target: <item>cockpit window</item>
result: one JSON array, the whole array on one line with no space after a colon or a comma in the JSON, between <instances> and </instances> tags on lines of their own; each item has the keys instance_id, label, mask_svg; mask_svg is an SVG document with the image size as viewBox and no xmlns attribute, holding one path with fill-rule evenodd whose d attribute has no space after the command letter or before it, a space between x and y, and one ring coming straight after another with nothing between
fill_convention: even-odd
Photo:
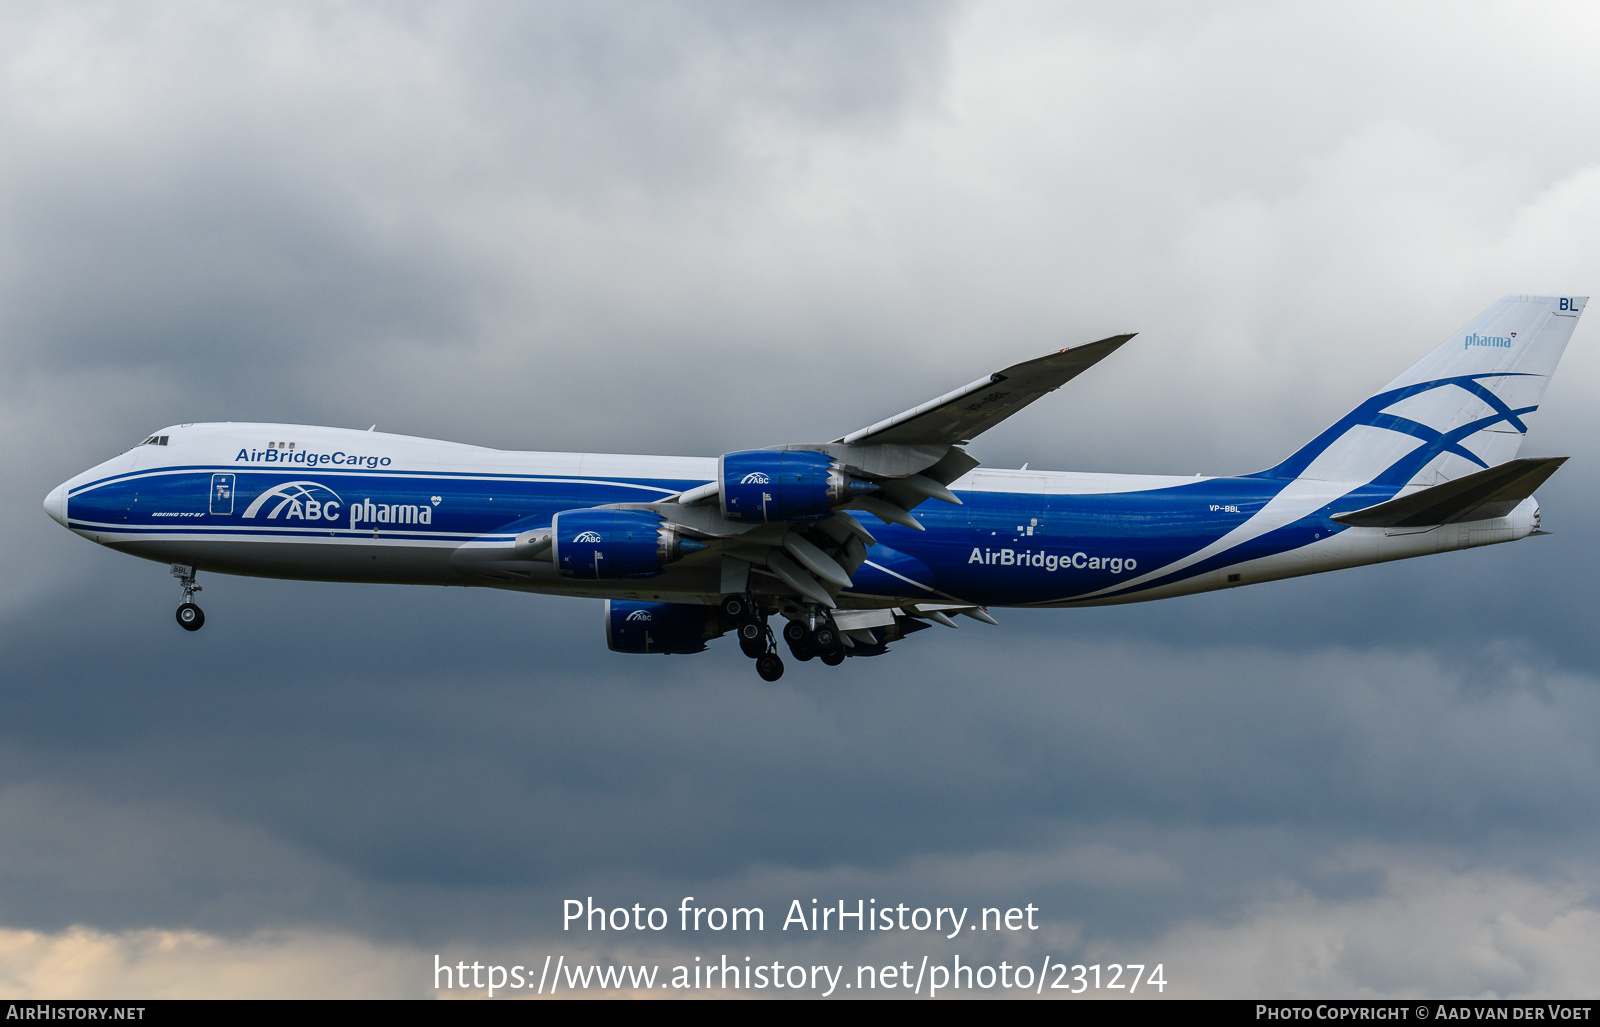
<instances>
[{"instance_id":1,"label":"cockpit window","mask_svg":"<svg viewBox=\"0 0 1600 1027\"><path fill-rule=\"evenodd\" d=\"M155 445L164 446L168 445L169 436L163 435L152 435L145 440L139 445Z\"/></svg>"}]
</instances>

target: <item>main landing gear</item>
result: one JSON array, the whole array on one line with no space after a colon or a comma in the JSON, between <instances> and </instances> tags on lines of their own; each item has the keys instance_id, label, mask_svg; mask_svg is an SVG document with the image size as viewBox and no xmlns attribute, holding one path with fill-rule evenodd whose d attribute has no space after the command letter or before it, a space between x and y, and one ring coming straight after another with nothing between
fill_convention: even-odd
<instances>
[{"instance_id":1,"label":"main landing gear","mask_svg":"<svg viewBox=\"0 0 1600 1027\"><path fill-rule=\"evenodd\" d=\"M766 612L748 591L722 597L722 616L733 625L733 633L739 637L739 648L755 662L755 671L766 681L775 681L784 676L784 661L778 655L778 643L766 618ZM845 662L845 642L838 632L838 626L822 607L807 603L797 611L789 609L782 633L791 653L801 662L819 659L831 668Z\"/></svg>"},{"instance_id":2,"label":"main landing gear","mask_svg":"<svg viewBox=\"0 0 1600 1027\"><path fill-rule=\"evenodd\" d=\"M724 597L721 606L723 615L733 621L742 652L755 661L757 673L765 681L776 682L784 672L783 662L776 652L776 645L764 613L749 594L733 594Z\"/></svg>"},{"instance_id":3,"label":"main landing gear","mask_svg":"<svg viewBox=\"0 0 1600 1027\"><path fill-rule=\"evenodd\" d=\"M196 582L194 569L191 565L173 564L170 571L174 577L179 578L183 593L183 601L176 611L176 619L180 626L191 632L199 630L205 622L205 616L201 608L192 601L193 595L203 589Z\"/></svg>"},{"instance_id":4,"label":"main landing gear","mask_svg":"<svg viewBox=\"0 0 1600 1027\"><path fill-rule=\"evenodd\" d=\"M845 658L844 646L836 626L826 614L819 616L815 610L808 610L805 620L791 620L783 627L783 635L796 659L803 662L819 657L826 666L838 666Z\"/></svg>"},{"instance_id":5,"label":"main landing gear","mask_svg":"<svg viewBox=\"0 0 1600 1027\"><path fill-rule=\"evenodd\" d=\"M775 682L782 676L784 669L782 661L775 652L764 654L756 659L757 674L764 680L770 682Z\"/></svg>"},{"instance_id":6,"label":"main landing gear","mask_svg":"<svg viewBox=\"0 0 1600 1027\"><path fill-rule=\"evenodd\" d=\"M777 681L785 670L767 615L749 593L724 595L720 606L723 616L732 623L742 651L755 662L758 674L766 681ZM830 666L837 666L845 660L844 644L836 625L826 611L813 604L806 604L796 617L792 609L782 628L782 635L795 659L805 662L815 658Z\"/></svg>"}]
</instances>

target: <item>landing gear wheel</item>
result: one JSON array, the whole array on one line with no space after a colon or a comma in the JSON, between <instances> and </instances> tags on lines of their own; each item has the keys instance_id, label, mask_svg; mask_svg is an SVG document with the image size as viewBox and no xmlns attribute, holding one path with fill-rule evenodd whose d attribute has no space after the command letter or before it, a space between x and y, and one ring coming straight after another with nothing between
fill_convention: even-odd
<instances>
[{"instance_id":1,"label":"landing gear wheel","mask_svg":"<svg viewBox=\"0 0 1600 1027\"><path fill-rule=\"evenodd\" d=\"M809 661L819 653L814 641L814 635L803 622L791 620L783 628L783 636L795 658L801 662Z\"/></svg>"},{"instance_id":2,"label":"landing gear wheel","mask_svg":"<svg viewBox=\"0 0 1600 1027\"><path fill-rule=\"evenodd\" d=\"M775 654L770 653L760 656L756 661L756 668L759 675L765 681L774 682L781 678L784 671L783 661Z\"/></svg>"},{"instance_id":3,"label":"landing gear wheel","mask_svg":"<svg viewBox=\"0 0 1600 1027\"><path fill-rule=\"evenodd\" d=\"M203 626L205 619L203 611L194 603L186 602L177 607L176 616L177 622L185 629L189 631L197 631Z\"/></svg>"},{"instance_id":4,"label":"landing gear wheel","mask_svg":"<svg viewBox=\"0 0 1600 1027\"><path fill-rule=\"evenodd\" d=\"M769 651L769 638L767 628L758 621L745 621L738 626L737 633L741 649L745 655L753 659L758 659Z\"/></svg>"},{"instance_id":5,"label":"landing gear wheel","mask_svg":"<svg viewBox=\"0 0 1600 1027\"><path fill-rule=\"evenodd\" d=\"M820 658L824 664L831 667L837 666L843 662L845 658L843 651L835 651L827 653L821 655Z\"/></svg>"},{"instance_id":6,"label":"landing gear wheel","mask_svg":"<svg viewBox=\"0 0 1600 1027\"><path fill-rule=\"evenodd\" d=\"M826 624L819 624L812 636L813 645L819 653L828 653L841 647L837 633L832 627Z\"/></svg>"},{"instance_id":7,"label":"landing gear wheel","mask_svg":"<svg viewBox=\"0 0 1600 1027\"><path fill-rule=\"evenodd\" d=\"M721 612L729 619L735 621L742 621L747 619L752 611L752 605L743 595L735 594L725 595L721 603Z\"/></svg>"}]
</instances>

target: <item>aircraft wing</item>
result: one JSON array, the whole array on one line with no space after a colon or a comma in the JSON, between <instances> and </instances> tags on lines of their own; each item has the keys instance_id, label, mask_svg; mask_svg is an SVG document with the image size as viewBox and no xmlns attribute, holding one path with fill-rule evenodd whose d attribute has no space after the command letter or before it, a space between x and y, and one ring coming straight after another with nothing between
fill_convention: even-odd
<instances>
[{"instance_id":1,"label":"aircraft wing","mask_svg":"<svg viewBox=\"0 0 1600 1027\"><path fill-rule=\"evenodd\" d=\"M868 488L847 498L829 517L766 525L758 531L731 525L714 511L724 484L715 480L655 505L662 515L690 532L711 551L697 558L704 561L721 558L723 594L775 586L834 610L840 590L848 587L876 540L851 513L867 513L885 522L923 530L912 510L930 498L958 505L962 501L945 487L979 463L958 446L1093 366L1133 337L1130 332L1016 364L903 413L828 443L772 447L776 450L800 449L826 453ZM901 614L898 628L877 624L859 626L859 631L885 633L934 622L954 626L946 614L936 611Z\"/></svg>"},{"instance_id":2,"label":"aircraft wing","mask_svg":"<svg viewBox=\"0 0 1600 1027\"><path fill-rule=\"evenodd\" d=\"M1015 364L930 401L837 439L836 443L851 445L898 444L905 445L951 445L965 443L1088 369L1132 338L1132 332L1069 348L1039 358Z\"/></svg>"},{"instance_id":3,"label":"aircraft wing","mask_svg":"<svg viewBox=\"0 0 1600 1027\"><path fill-rule=\"evenodd\" d=\"M906 607L899 612L840 610L839 598L866 560L877 539L853 514L862 513L919 531L924 528L911 511L930 498L959 506L961 501L947 486L979 463L958 446L1088 369L1134 336L1125 333L1016 364L920 406L829 443L783 445L723 457L772 456L771 471L761 470L758 482L738 482L765 488L781 474L777 461L791 449L825 455L833 479L850 482L849 492L816 513L766 521L765 504L760 519L726 517L723 467L717 479L655 502L610 504L600 509L653 512L679 537L694 546L682 567L716 568L720 595L752 593L794 596L836 613L841 631L865 656L930 623L953 627L952 612L992 623L986 612L967 603ZM488 571L491 558L499 574L516 562L552 559L553 527L536 524L472 555Z\"/></svg>"}]
</instances>

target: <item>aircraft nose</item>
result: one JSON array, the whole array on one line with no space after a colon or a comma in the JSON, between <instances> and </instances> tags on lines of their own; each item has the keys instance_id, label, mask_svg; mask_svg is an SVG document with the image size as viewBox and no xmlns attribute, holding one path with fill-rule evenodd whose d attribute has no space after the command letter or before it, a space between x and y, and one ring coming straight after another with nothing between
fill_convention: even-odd
<instances>
[{"instance_id":1,"label":"aircraft nose","mask_svg":"<svg viewBox=\"0 0 1600 1027\"><path fill-rule=\"evenodd\" d=\"M63 483L51 491L45 499L43 505L45 510L50 517L63 526L67 526L67 484Z\"/></svg>"}]
</instances>

